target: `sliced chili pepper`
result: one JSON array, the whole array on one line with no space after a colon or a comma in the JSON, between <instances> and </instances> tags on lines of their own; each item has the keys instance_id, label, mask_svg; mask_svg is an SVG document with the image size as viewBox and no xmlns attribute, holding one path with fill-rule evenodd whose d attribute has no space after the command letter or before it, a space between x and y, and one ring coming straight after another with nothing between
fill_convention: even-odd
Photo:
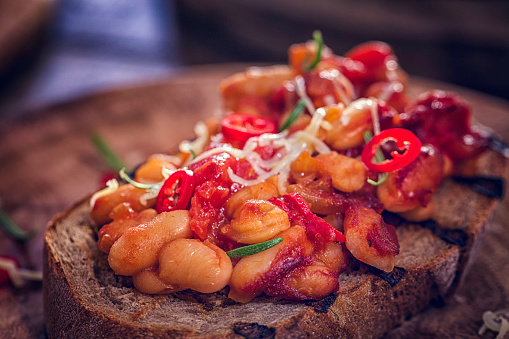
<instances>
[{"instance_id":1,"label":"sliced chili pepper","mask_svg":"<svg viewBox=\"0 0 509 339\"><path fill-rule=\"evenodd\" d=\"M188 170L176 170L163 184L156 199L156 211L159 213L177 210L187 209L189 205L194 189L195 178L192 171Z\"/></svg>"},{"instance_id":2,"label":"sliced chili pepper","mask_svg":"<svg viewBox=\"0 0 509 339\"><path fill-rule=\"evenodd\" d=\"M361 154L362 160L369 169L377 173L390 172L405 167L418 157L420 153L422 144L415 134L408 130L400 128L391 128L383 131L371 139L365 146ZM391 159L387 159L379 163L373 163L372 160L375 156L380 146L381 146L388 141L394 141L399 150L404 150L402 154L395 150L390 153L392 157Z\"/></svg>"},{"instance_id":3,"label":"sliced chili pepper","mask_svg":"<svg viewBox=\"0 0 509 339\"><path fill-rule=\"evenodd\" d=\"M272 120L264 117L247 115L242 113L234 113L227 116L222 120L221 132L226 139L233 141L245 142L250 138L266 133L276 133L277 129L276 123Z\"/></svg>"},{"instance_id":4,"label":"sliced chili pepper","mask_svg":"<svg viewBox=\"0 0 509 339\"><path fill-rule=\"evenodd\" d=\"M279 199L274 197L268 200L285 211L288 215L292 223L295 223L302 226L306 229L306 232L311 239L321 242L329 242L334 241L345 242L346 238L341 232L333 228L331 225L311 211L306 201L297 193L291 193L285 195Z\"/></svg>"},{"instance_id":5,"label":"sliced chili pepper","mask_svg":"<svg viewBox=\"0 0 509 339\"><path fill-rule=\"evenodd\" d=\"M7 286L8 284L11 280L9 273L6 269L0 269L0 288L3 287ZM1 255L3 256L0 256L0 260L10 261L13 262L16 267L19 267L18 261L13 257L5 255Z\"/></svg>"}]
</instances>

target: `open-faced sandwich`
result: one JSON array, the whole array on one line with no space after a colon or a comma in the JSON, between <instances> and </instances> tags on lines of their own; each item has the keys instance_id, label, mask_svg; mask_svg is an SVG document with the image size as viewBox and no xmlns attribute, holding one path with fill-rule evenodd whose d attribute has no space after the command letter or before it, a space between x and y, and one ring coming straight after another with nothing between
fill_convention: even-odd
<instances>
[{"instance_id":1,"label":"open-faced sandwich","mask_svg":"<svg viewBox=\"0 0 509 339\"><path fill-rule=\"evenodd\" d=\"M433 302L449 296L461 282L479 246L502 189L507 161L491 147L496 143L488 130L472 122L469 104L453 93L433 89L413 99L406 94L407 80L390 46L379 41L361 45L339 57L323 44L319 32L313 41L289 47L289 65L249 69L224 80L219 87L223 103L223 115L195 125L196 139L180 143L179 151L169 155L154 155L130 174L122 170L118 180L108 181L108 187L79 202L49 224L45 239L44 297L47 332L50 337L234 337L260 338L379 337Z\"/></svg>"}]
</instances>

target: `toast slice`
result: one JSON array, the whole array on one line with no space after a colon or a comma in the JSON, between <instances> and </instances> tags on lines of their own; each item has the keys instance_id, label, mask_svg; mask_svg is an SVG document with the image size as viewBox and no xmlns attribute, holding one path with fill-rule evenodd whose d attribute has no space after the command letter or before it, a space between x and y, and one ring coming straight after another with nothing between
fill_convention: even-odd
<instances>
[{"instance_id":1,"label":"toast slice","mask_svg":"<svg viewBox=\"0 0 509 339\"><path fill-rule=\"evenodd\" d=\"M90 217L89 198L85 198L51 221L46 232L44 248L44 305L47 333L50 338L136 337L277 338L332 338L343 337L362 338L379 337L405 320L418 313L435 301L440 301L450 296L461 283L474 258L498 203L496 199L475 192L470 185L447 179L434 198L437 207L432 221L418 224L387 216L396 225L401 252L396 258L396 269L390 274L383 274L361 263L339 275L340 290L318 302L296 302L278 299L262 295L243 305L227 298L228 287L216 293L206 294L188 290L166 295L147 295L134 290L130 278L115 275L108 265L107 255L98 250L93 222ZM489 151L484 153L478 163L478 174L491 177L506 177L509 162L496 152Z\"/></svg>"}]
</instances>

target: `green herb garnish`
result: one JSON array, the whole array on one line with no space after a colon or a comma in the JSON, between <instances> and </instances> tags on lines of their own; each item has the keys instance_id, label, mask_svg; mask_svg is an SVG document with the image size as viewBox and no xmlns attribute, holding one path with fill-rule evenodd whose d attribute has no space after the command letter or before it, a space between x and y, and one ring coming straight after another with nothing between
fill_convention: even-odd
<instances>
[{"instance_id":1,"label":"green herb garnish","mask_svg":"<svg viewBox=\"0 0 509 339\"><path fill-rule=\"evenodd\" d=\"M126 172L125 168L122 168L119 172L119 176L128 183L134 186L135 187L142 189L152 189L154 186L159 185L162 183L146 184L137 182L132 179Z\"/></svg>"},{"instance_id":2,"label":"green herb garnish","mask_svg":"<svg viewBox=\"0 0 509 339\"><path fill-rule=\"evenodd\" d=\"M110 148L106 142L99 133L95 132L95 133L91 134L90 138L93 144L104 160L110 168L116 171L120 171L121 169L126 167L123 162L117 154Z\"/></svg>"},{"instance_id":3,"label":"green herb garnish","mask_svg":"<svg viewBox=\"0 0 509 339\"><path fill-rule=\"evenodd\" d=\"M5 230L7 234L16 240L21 241L26 241L28 240L37 234L37 230L33 230L29 232L25 231L18 226L1 208L0 210L0 223L1 227Z\"/></svg>"},{"instance_id":4,"label":"green herb garnish","mask_svg":"<svg viewBox=\"0 0 509 339\"><path fill-rule=\"evenodd\" d=\"M305 70L309 72L310 71L312 70L317 66L321 59L323 47L323 40L322 35L320 31L317 30L313 32L313 38L317 46L317 52L315 58L315 60L309 65L305 66Z\"/></svg>"},{"instance_id":5,"label":"green herb garnish","mask_svg":"<svg viewBox=\"0 0 509 339\"><path fill-rule=\"evenodd\" d=\"M225 252L231 258L235 258L242 257L255 254L266 250L273 247L283 241L283 237L280 237L260 243L246 246L242 247L232 250Z\"/></svg>"},{"instance_id":6,"label":"green herb garnish","mask_svg":"<svg viewBox=\"0 0 509 339\"><path fill-rule=\"evenodd\" d=\"M286 120L283 124L279 129L278 132L281 132L286 129L290 127L298 118L304 110L306 106L305 102L302 98L297 104Z\"/></svg>"},{"instance_id":7,"label":"green herb garnish","mask_svg":"<svg viewBox=\"0 0 509 339\"><path fill-rule=\"evenodd\" d=\"M367 181L370 185L377 186L382 184L386 181L388 177L388 172L383 172L385 173L379 173L378 176L378 181L372 181L374 180L368 178ZM380 163L386 160L380 148L378 148L374 158L376 163ZM373 137L373 136L369 131L365 131L364 134L364 139L367 144Z\"/></svg>"}]
</instances>

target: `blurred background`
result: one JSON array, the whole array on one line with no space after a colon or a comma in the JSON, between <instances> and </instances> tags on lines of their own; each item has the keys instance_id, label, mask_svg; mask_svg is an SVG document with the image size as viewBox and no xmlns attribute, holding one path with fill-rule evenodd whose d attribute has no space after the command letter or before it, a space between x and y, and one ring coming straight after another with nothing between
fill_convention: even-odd
<instances>
[{"instance_id":1,"label":"blurred background","mask_svg":"<svg viewBox=\"0 0 509 339\"><path fill-rule=\"evenodd\" d=\"M101 0L0 0L0 117L13 117L52 103L65 101L109 88L155 81L174 75L184 66L235 62L258 63L286 63L286 52L289 44L309 40L314 29L321 29L326 44L338 54L343 54L355 45L368 40L383 40L392 45L403 68L413 75L450 82L509 100L509 1L431 1L321 0L310 1L284 0L151 0L137 1Z\"/></svg>"}]
</instances>

